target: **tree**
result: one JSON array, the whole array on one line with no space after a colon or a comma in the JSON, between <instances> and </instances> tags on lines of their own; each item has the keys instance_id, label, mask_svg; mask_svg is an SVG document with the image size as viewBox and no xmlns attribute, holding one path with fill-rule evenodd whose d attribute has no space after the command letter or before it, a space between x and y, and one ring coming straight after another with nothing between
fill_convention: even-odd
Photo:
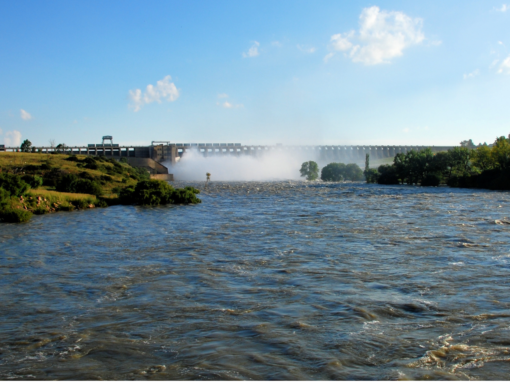
<instances>
[{"instance_id":1,"label":"tree","mask_svg":"<svg viewBox=\"0 0 510 382\"><path fill-rule=\"evenodd\" d=\"M306 177L307 181L312 181L317 179L319 175L319 168L317 163L313 161L309 161L303 163L300 170L301 177Z\"/></svg>"},{"instance_id":2,"label":"tree","mask_svg":"<svg viewBox=\"0 0 510 382\"><path fill-rule=\"evenodd\" d=\"M468 139L470 140L465 140L459 143L461 147L469 148L471 149L476 147L477 146L473 143L472 139Z\"/></svg>"},{"instance_id":3,"label":"tree","mask_svg":"<svg viewBox=\"0 0 510 382\"><path fill-rule=\"evenodd\" d=\"M505 170L510 168L510 143L504 136L500 136L502 137L497 138L493 145L491 155L495 163L500 169Z\"/></svg>"},{"instance_id":4,"label":"tree","mask_svg":"<svg viewBox=\"0 0 510 382\"><path fill-rule=\"evenodd\" d=\"M62 152L62 153L64 152L66 147L65 143L61 143L57 145L55 149L58 152Z\"/></svg>"},{"instance_id":5,"label":"tree","mask_svg":"<svg viewBox=\"0 0 510 382\"><path fill-rule=\"evenodd\" d=\"M344 179L343 175L345 168L345 164L341 163L330 163L322 169L321 174L321 180L325 181L338 182L342 181Z\"/></svg>"},{"instance_id":6,"label":"tree","mask_svg":"<svg viewBox=\"0 0 510 382\"><path fill-rule=\"evenodd\" d=\"M354 163L346 164L343 175L345 179L353 181L358 181L363 179L363 172L360 167L356 164Z\"/></svg>"},{"instance_id":7,"label":"tree","mask_svg":"<svg viewBox=\"0 0 510 382\"><path fill-rule=\"evenodd\" d=\"M24 152L30 152L31 150L32 143L27 139L25 139L22 143L20 147L21 151Z\"/></svg>"},{"instance_id":8,"label":"tree","mask_svg":"<svg viewBox=\"0 0 510 382\"><path fill-rule=\"evenodd\" d=\"M481 171L489 170L495 167L495 162L491 152L491 148L486 145L482 145L472 152L472 161L474 166L478 167Z\"/></svg>"}]
</instances>

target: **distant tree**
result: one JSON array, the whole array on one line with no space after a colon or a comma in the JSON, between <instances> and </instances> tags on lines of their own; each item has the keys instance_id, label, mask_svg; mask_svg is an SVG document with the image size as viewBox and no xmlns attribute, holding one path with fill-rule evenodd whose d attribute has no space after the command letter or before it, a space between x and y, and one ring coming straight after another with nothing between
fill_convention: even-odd
<instances>
[{"instance_id":1,"label":"distant tree","mask_svg":"<svg viewBox=\"0 0 510 382\"><path fill-rule=\"evenodd\" d=\"M63 153L65 151L66 147L65 143L61 143L59 144L55 147L56 151L60 153L61 152Z\"/></svg>"},{"instance_id":2,"label":"distant tree","mask_svg":"<svg viewBox=\"0 0 510 382\"><path fill-rule=\"evenodd\" d=\"M477 146L473 143L472 139L468 139L470 140L465 140L459 143L461 147L469 148L471 149L476 147Z\"/></svg>"},{"instance_id":3,"label":"distant tree","mask_svg":"<svg viewBox=\"0 0 510 382\"><path fill-rule=\"evenodd\" d=\"M56 139L50 139L49 142L51 148L55 148L56 141L54 140Z\"/></svg>"},{"instance_id":4,"label":"distant tree","mask_svg":"<svg viewBox=\"0 0 510 382\"><path fill-rule=\"evenodd\" d=\"M472 151L472 161L473 165L477 167L482 171L489 170L495 167L495 162L494 158L491 153L491 149L486 145L482 145L476 148L478 149Z\"/></svg>"},{"instance_id":5,"label":"distant tree","mask_svg":"<svg viewBox=\"0 0 510 382\"><path fill-rule=\"evenodd\" d=\"M339 182L343 180L344 179L343 175L345 168L345 164L341 163L330 163L321 170L321 180L326 181L335 182Z\"/></svg>"},{"instance_id":6,"label":"distant tree","mask_svg":"<svg viewBox=\"0 0 510 382\"><path fill-rule=\"evenodd\" d=\"M303 163L300 170L301 177L306 177L307 181L312 181L317 179L319 175L319 168L317 163L313 161L309 161Z\"/></svg>"},{"instance_id":7,"label":"distant tree","mask_svg":"<svg viewBox=\"0 0 510 382\"><path fill-rule=\"evenodd\" d=\"M342 174L345 179L348 180L354 181L358 181L363 179L363 172L360 167L356 164L354 163L350 163L345 166L344 173Z\"/></svg>"},{"instance_id":8,"label":"distant tree","mask_svg":"<svg viewBox=\"0 0 510 382\"><path fill-rule=\"evenodd\" d=\"M20 147L22 153L23 152L29 152L31 151L32 143L27 139L25 139L22 143Z\"/></svg>"}]
</instances>

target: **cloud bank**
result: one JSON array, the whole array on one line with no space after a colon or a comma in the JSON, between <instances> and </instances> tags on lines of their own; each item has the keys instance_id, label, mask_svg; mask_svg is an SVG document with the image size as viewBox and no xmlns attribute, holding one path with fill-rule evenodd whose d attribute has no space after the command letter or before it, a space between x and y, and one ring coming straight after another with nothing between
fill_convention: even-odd
<instances>
[{"instance_id":1,"label":"cloud bank","mask_svg":"<svg viewBox=\"0 0 510 382\"><path fill-rule=\"evenodd\" d=\"M333 35L330 40L330 50L338 52L345 52L352 61L362 63L366 65L373 65L386 63L390 63L392 59L403 55L403 51L411 46L421 43L425 38L422 32L422 19L418 18L411 18L402 12L381 10L376 6L363 9L360 18L360 27L357 32L353 31ZM334 54L330 53L323 59L327 62Z\"/></svg>"},{"instance_id":2,"label":"cloud bank","mask_svg":"<svg viewBox=\"0 0 510 382\"><path fill-rule=\"evenodd\" d=\"M165 99L170 102L176 101L180 94L174 83L170 81L172 76L168 75L159 81L158 80L155 86L151 84L148 84L144 93L141 89L129 90L129 97L131 101L130 107L136 112L140 110L143 105L155 102L161 103Z\"/></svg>"}]
</instances>

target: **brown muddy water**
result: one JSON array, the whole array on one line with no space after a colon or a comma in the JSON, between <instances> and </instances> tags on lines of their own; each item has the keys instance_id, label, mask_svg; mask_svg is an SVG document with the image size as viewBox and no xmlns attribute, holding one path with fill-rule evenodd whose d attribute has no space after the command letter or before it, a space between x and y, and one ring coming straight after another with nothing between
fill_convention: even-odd
<instances>
[{"instance_id":1,"label":"brown muddy water","mask_svg":"<svg viewBox=\"0 0 510 382\"><path fill-rule=\"evenodd\" d=\"M202 205L147 208L126 206L34 217L29 224L0 226L0 379L368 379L507 379L510 375L510 193L458 189L368 185L360 183L330 184L307 184L302 182L212 183L201 195Z\"/></svg>"}]
</instances>

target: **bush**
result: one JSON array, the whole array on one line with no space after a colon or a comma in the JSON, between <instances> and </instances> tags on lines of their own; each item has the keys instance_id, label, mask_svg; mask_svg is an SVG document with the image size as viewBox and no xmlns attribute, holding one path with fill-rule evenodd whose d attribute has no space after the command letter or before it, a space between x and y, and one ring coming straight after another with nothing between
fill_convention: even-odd
<instances>
[{"instance_id":1,"label":"bush","mask_svg":"<svg viewBox=\"0 0 510 382\"><path fill-rule=\"evenodd\" d=\"M0 188L0 210L2 210L8 206L10 198L10 193L6 190L2 188Z\"/></svg>"},{"instance_id":2,"label":"bush","mask_svg":"<svg viewBox=\"0 0 510 382\"><path fill-rule=\"evenodd\" d=\"M68 161L79 162L79 160L76 155L72 154L74 155L70 155L68 158L64 159Z\"/></svg>"},{"instance_id":3,"label":"bush","mask_svg":"<svg viewBox=\"0 0 510 382\"><path fill-rule=\"evenodd\" d=\"M14 223L20 223L29 221L32 216L32 212L22 209L8 209L3 211L0 215L1 219L5 222Z\"/></svg>"},{"instance_id":4,"label":"bush","mask_svg":"<svg viewBox=\"0 0 510 382\"><path fill-rule=\"evenodd\" d=\"M196 196L199 192L200 191L192 187L186 187L183 189L175 189L173 195L173 203L176 204L194 204L201 203L201 200L196 197Z\"/></svg>"},{"instance_id":5,"label":"bush","mask_svg":"<svg viewBox=\"0 0 510 382\"><path fill-rule=\"evenodd\" d=\"M31 188L35 189L43 185L43 178L39 176L35 175L34 176L26 175L22 177L22 180L29 184Z\"/></svg>"},{"instance_id":6,"label":"bush","mask_svg":"<svg viewBox=\"0 0 510 382\"><path fill-rule=\"evenodd\" d=\"M342 181L344 177L343 177L342 173L344 172L345 166L343 163L330 163L321 170L321 180L325 181L338 182Z\"/></svg>"},{"instance_id":7,"label":"bush","mask_svg":"<svg viewBox=\"0 0 510 382\"><path fill-rule=\"evenodd\" d=\"M367 183L376 183L378 182L379 172L375 169L369 169L364 172L364 173Z\"/></svg>"},{"instance_id":8,"label":"bush","mask_svg":"<svg viewBox=\"0 0 510 382\"><path fill-rule=\"evenodd\" d=\"M18 176L13 174L1 173L0 176L0 187L9 192L10 196L14 197L18 197L25 194L30 188L30 185L24 181Z\"/></svg>"},{"instance_id":9,"label":"bush","mask_svg":"<svg viewBox=\"0 0 510 382\"><path fill-rule=\"evenodd\" d=\"M77 178L75 174L67 174L58 180L56 187L57 191L63 192L76 193L82 193L96 195L101 195L102 191L101 186L96 182L89 179L81 179Z\"/></svg>"},{"instance_id":10,"label":"bush","mask_svg":"<svg viewBox=\"0 0 510 382\"><path fill-rule=\"evenodd\" d=\"M440 182L441 182L441 178L439 175L435 174L429 174L425 176L421 184L423 186L430 186L435 187L439 186Z\"/></svg>"},{"instance_id":11,"label":"bush","mask_svg":"<svg viewBox=\"0 0 510 382\"><path fill-rule=\"evenodd\" d=\"M399 179L397 175L396 169L394 165L382 165L378 167L379 176L377 180L378 185L379 184L391 185L400 184Z\"/></svg>"},{"instance_id":12,"label":"bush","mask_svg":"<svg viewBox=\"0 0 510 382\"><path fill-rule=\"evenodd\" d=\"M119 194L119 201L123 204L155 205L174 204L191 204L202 203L196 196L200 191L192 187L187 187L183 189L175 189L166 182L159 180L140 181L135 187L132 186L123 188Z\"/></svg>"}]
</instances>

